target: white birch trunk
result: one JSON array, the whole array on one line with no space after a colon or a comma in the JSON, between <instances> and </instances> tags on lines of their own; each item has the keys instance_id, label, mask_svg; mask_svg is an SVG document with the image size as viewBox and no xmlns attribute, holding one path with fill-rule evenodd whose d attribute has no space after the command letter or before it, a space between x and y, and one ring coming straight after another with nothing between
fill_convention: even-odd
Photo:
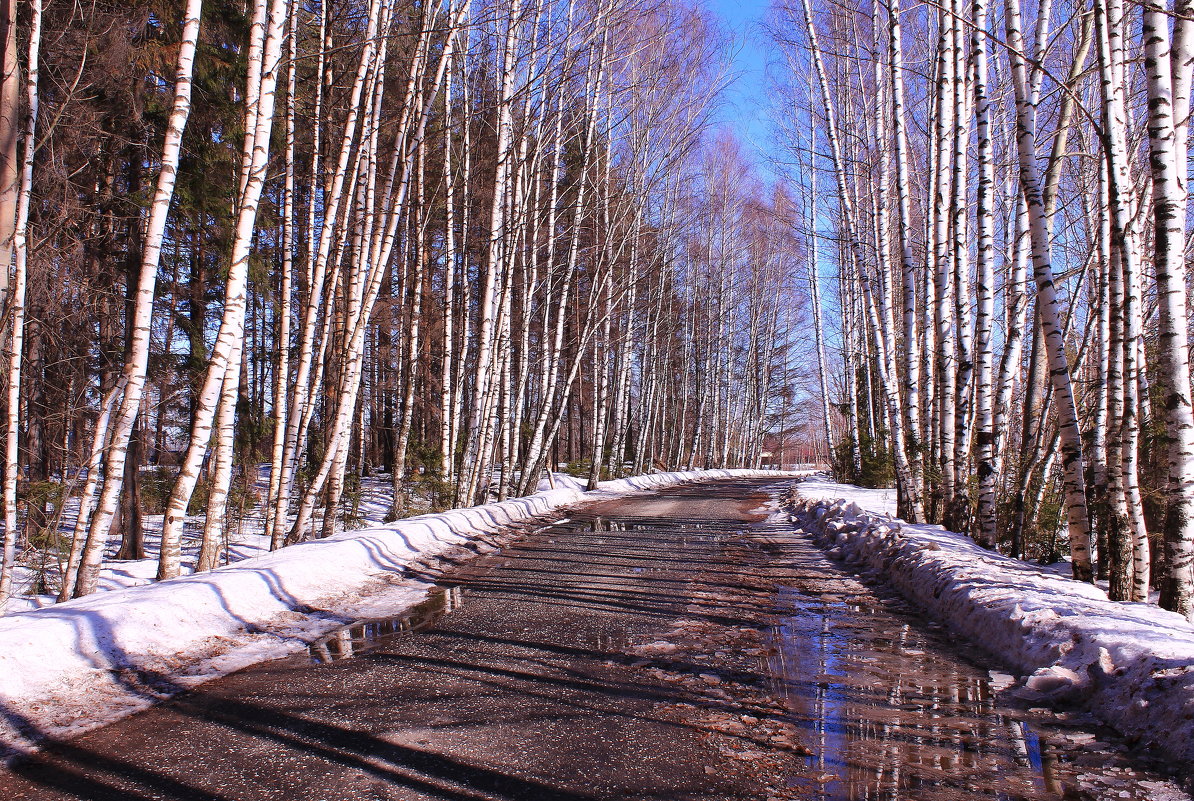
<instances>
[{"instance_id":1,"label":"white birch trunk","mask_svg":"<svg viewBox=\"0 0 1194 801\"><path fill-rule=\"evenodd\" d=\"M833 105L817 39L809 0L803 0L804 17L827 122L827 128L842 214L842 221L851 254L855 261L855 275L861 276L865 261L857 231L853 204L848 185ZM917 483L913 479L903 439L903 419L894 367L894 355L889 348L882 348L880 355L880 378L886 403L893 444L892 450L902 497L914 516L919 517L922 513ZM883 336L882 328L876 327L875 332L877 337ZM890 355L891 363L886 362Z\"/></svg>"},{"instance_id":2,"label":"white birch trunk","mask_svg":"<svg viewBox=\"0 0 1194 801\"><path fill-rule=\"evenodd\" d=\"M163 580L179 576L181 533L187 510L211 436L212 427L221 396L237 392L240 378L239 343L243 340L247 295L248 263L255 231L256 218L265 178L274 116L275 92L285 31L288 6L287 0L272 0L265 32L260 65L250 65L248 86L258 86L258 101L246 118L255 121L250 157L245 163L243 190L238 197L229 271L226 283L224 312L203 384L196 401L190 441L164 515L158 579Z\"/></svg>"},{"instance_id":3,"label":"white birch trunk","mask_svg":"<svg viewBox=\"0 0 1194 801\"><path fill-rule=\"evenodd\" d=\"M1194 20L1190 20L1191 3L1180 4L1186 16L1175 21L1179 34L1174 48L1169 32L1169 12L1163 0L1146 0L1144 7L1144 40L1149 114L1148 127L1153 188L1154 256L1158 303L1160 375L1164 402L1168 479L1164 528L1165 562L1160 605L1194 620L1194 407L1191 402L1186 271L1187 166L1185 140L1179 145L1177 120L1182 119L1182 136L1186 136L1194 42Z\"/></svg>"},{"instance_id":4,"label":"white birch trunk","mask_svg":"<svg viewBox=\"0 0 1194 801\"><path fill-rule=\"evenodd\" d=\"M3 60L0 78L0 266L0 308L7 308L15 246L15 228L19 198L20 165L18 151L21 135L20 101L21 84L17 32L17 0L1 0L0 5L0 33L3 37Z\"/></svg>"},{"instance_id":5,"label":"white birch trunk","mask_svg":"<svg viewBox=\"0 0 1194 801\"><path fill-rule=\"evenodd\" d=\"M2 562L0 566L0 615L11 595L16 562L17 526L17 487L20 468L20 442L22 361L24 354L25 315L28 269L28 231L29 211L33 185L33 166L35 153L39 103L38 87L42 16L42 0L30 0L31 17L26 65L26 100L23 148L13 241L14 271L6 309L10 318L9 355L7 386L6 432L3 497L4 511L4 532ZM7 263L3 267L7 274Z\"/></svg>"},{"instance_id":6,"label":"white birch trunk","mask_svg":"<svg viewBox=\"0 0 1194 801\"><path fill-rule=\"evenodd\" d=\"M954 495L949 501L948 527L956 531L969 532L972 526L972 506L969 481L972 403L974 368L968 230L969 184L968 169L970 110L965 49L965 14L964 0L954 0L953 12L953 96L955 107L952 132L953 162L951 189L951 232L955 339L956 345L957 383L955 391Z\"/></svg>"},{"instance_id":7,"label":"white birch trunk","mask_svg":"<svg viewBox=\"0 0 1194 801\"><path fill-rule=\"evenodd\" d=\"M299 354L295 372L293 408L288 420L279 487L280 498L287 499L275 507L270 548L277 549L285 540L290 494L313 406L313 390L320 382L318 375L313 381L312 370L322 376L323 360L315 361L317 333L333 249L346 238L340 220L347 177L357 172L349 167L353 157L362 100L374 51L372 39L376 34L377 18L373 14L366 32L369 39L358 63L330 183L323 197L323 224L316 233L316 203L310 203L307 222L308 230L307 301L299 334ZM312 187L318 184L320 167L320 113L324 102L323 83L326 71L327 51L331 49L327 2L321 2L321 46L316 73L320 81L316 94L314 138L310 179ZM319 341L321 350L327 347L326 335ZM327 293L334 296L334 289Z\"/></svg>"},{"instance_id":8,"label":"white birch trunk","mask_svg":"<svg viewBox=\"0 0 1194 801\"><path fill-rule=\"evenodd\" d=\"M289 505L289 499L282 496L286 435L290 413L289 400L290 347L295 237L295 178L296 92L297 86L296 73L298 29L298 15L291 7L287 65L287 90L283 201L282 274L280 278L277 338L278 357L275 367L273 402L274 431L271 451L270 474L263 520L265 530L271 537L271 549L276 549L273 522L280 512L284 516Z\"/></svg>"},{"instance_id":9,"label":"white birch trunk","mask_svg":"<svg viewBox=\"0 0 1194 801\"><path fill-rule=\"evenodd\" d=\"M399 225L405 218L408 193L416 166L416 158L424 140L427 123L455 45L455 37L471 4L466 0L451 16L436 72L425 88L420 88L427 77L426 66L430 35L435 27L436 9L429 6L424 10L423 31L410 71L396 142L388 172L387 184L379 208L386 224L377 226L370 237L369 256L365 264L357 269L348 290L350 315L345 330L344 357L346 361L336 395L337 401L324 459L303 496L288 541L298 541L305 537L318 496L331 476L334 486L342 481L353 417L356 411L363 361L365 338L387 265L391 263ZM378 99L372 104L371 125L380 124L380 91L384 82L378 79ZM382 30L389 31L389 15L383 15Z\"/></svg>"},{"instance_id":10,"label":"white birch trunk","mask_svg":"<svg viewBox=\"0 0 1194 801\"><path fill-rule=\"evenodd\" d=\"M1093 576L1081 435L1064 338L1059 319L1059 304L1053 279L1047 221L1036 159L1036 129L1026 64L1023 57L1024 45L1021 29L1019 0L1005 0L1005 21L1016 102L1016 139L1020 179L1028 211L1034 274L1037 286L1037 305L1041 320L1055 401L1062 457L1063 478L1073 575L1080 581L1093 581Z\"/></svg>"},{"instance_id":11,"label":"white birch trunk","mask_svg":"<svg viewBox=\"0 0 1194 801\"><path fill-rule=\"evenodd\" d=\"M158 269L167 220L176 182L183 134L190 113L192 78L202 10L202 0L188 0L184 15L183 35L178 56L173 104L166 131L157 186L144 235L144 247L132 314L131 337L123 375L124 391L111 424L111 434L103 465L104 475L102 492L90 526L81 564L73 590L76 595L86 595L95 589L109 530L118 506L129 439L143 398L149 359L152 315ZM85 486L81 504L89 507L92 499ZM97 426L96 446L108 432L100 433ZM89 470L88 485L93 486Z\"/></svg>"},{"instance_id":12,"label":"white birch trunk","mask_svg":"<svg viewBox=\"0 0 1194 801\"><path fill-rule=\"evenodd\" d=\"M461 478L457 491L456 506L467 505L475 500L488 445L483 432L487 429L486 398L490 395L494 358L495 320L499 272L507 268L504 253L507 197L510 182L513 130L512 112L518 35L521 24L521 0L510 0L503 51L503 67L500 98L498 110L496 154L497 162L494 181L494 192L489 221L489 248L480 303L477 360L478 370L475 381L467 442Z\"/></svg>"},{"instance_id":13,"label":"white birch trunk","mask_svg":"<svg viewBox=\"0 0 1194 801\"><path fill-rule=\"evenodd\" d=\"M906 431L905 436L911 472L923 505L924 490L923 443L921 436L920 399L920 364L919 339L917 327L916 288L917 278L912 249L911 177L909 173L906 125L904 108L903 51L899 0L892 0L889 9L889 58L890 86L893 115L893 134L898 217L897 230L902 282L902 319L904 347L903 406Z\"/></svg>"},{"instance_id":14,"label":"white birch trunk","mask_svg":"<svg viewBox=\"0 0 1194 801\"><path fill-rule=\"evenodd\" d=\"M978 173L976 219L977 229L976 276L976 427L978 495L975 531L977 542L985 548L996 549L998 541L996 506L997 483L995 415L993 385L994 376L993 325L995 299L994 248L994 209L995 175L993 150L990 131L990 98L988 92L987 23L988 9L986 0L973 0L972 52L974 69L974 88Z\"/></svg>"},{"instance_id":15,"label":"white birch trunk","mask_svg":"<svg viewBox=\"0 0 1194 801\"><path fill-rule=\"evenodd\" d=\"M933 293L933 322L936 334L936 383L938 461L940 472L940 496L944 505L948 525L948 512L954 500L956 472L956 443L957 347L954 324L954 287L949 236L950 223L949 210L952 206L950 159L951 149L949 145L954 126L954 34L955 21L950 7L939 12L939 37L937 65L936 121L934 135L936 160L933 164L933 237L932 241Z\"/></svg>"}]
</instances>

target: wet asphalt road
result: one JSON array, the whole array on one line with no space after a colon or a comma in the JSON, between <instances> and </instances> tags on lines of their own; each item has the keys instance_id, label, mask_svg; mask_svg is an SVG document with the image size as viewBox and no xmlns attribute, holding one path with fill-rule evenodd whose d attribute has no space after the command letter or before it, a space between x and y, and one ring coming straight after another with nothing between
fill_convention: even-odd
<instances>
[{"instance_id":1,"label":"wet asphalt road","mask_svg":"<svg viewBox=\"0 0 1194 801\"><path fill-rule=\"evenodd\" d=\"M726 481L592 506L442 578L442 590L420 608L393 620L345 629L302 655L236 673L132 718L60 744L0 775L0 799L193 799L197 801L387 799L557 799L564 801L607 799L926 799L1184 798L1084 717L1016 707L997 694L985 659L920 618L880 585L863 584L826 560L807 538L786 525L768 524L760 510L788 485L782 483Z\"/></svg>"}]
</instances>

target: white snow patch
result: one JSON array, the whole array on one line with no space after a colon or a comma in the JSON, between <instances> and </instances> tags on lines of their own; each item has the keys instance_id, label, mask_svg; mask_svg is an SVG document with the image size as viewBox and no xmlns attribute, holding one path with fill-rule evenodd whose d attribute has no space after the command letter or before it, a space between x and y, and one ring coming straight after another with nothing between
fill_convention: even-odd
<instances>
[{"instance_id":1,"label":"white snow patch","mask_svg":"<svg viewBox=\"0 0 1194 801\"><path fill-rule=\"evenodd\" d=\"M310 642L348 622L393 614L420 601L431 585L413 569L459 549L484 550L479 536L577 504L685 483L735 477L788 478L798 474L774 471L712 470L653 474L602 483L596 492L583 492L578 482L556 475L556 488L505 502L420 516L352 531L239 561L216 570L158 583L107 591L72 601L0 617L0 752L30 750L38 740L73 735L133 713L171 694L253 664L301 650ZM124 577L131 582L149 579L138 574Z\"/></svg>"},{"instance_id":2,"label":"white snow patch","mask_svg":"<svg viewBox=\"0 0 1194 801\"><path fill-rule=\"evenodd\" d=\"M14 592L0 614L10 614L56 605L56 595L49 592L35 592L37 587L56 589L62 580L62 558L69 545L80 499L73 495L64 500L63 507L52 519L57 519L58 554L32 551L19 556L14 575ZM269 553L270 539L266 534L261 500L267 495L270 467L268 463L257 465L251 492L256 496L242 514L231 515L220 549L220 563L226 565ZM99 592L121 589L153 583L156 578L163 514L143 514L142 521L146 558L137 560L116 560L120 545L119 538L114 537L106 548L97 588ZM356 521L347 527L360 528L381 525L391 511L393 494L390 474L359 476L360 488L356 504L349 512ZM181 537L181 567L184 574L192 573L200 550L204 514L188 515ZM409 507L427 510L431 502L414 486L407 489Z\"/></svg>"},{"instance_id":3,"label":"white snow patch","mask_svg":"<svg viewBox=\"0 0 1194 801\"><path fill-rule=\"evenodd\" d=\"M896 490L882 488L874 489L845 484L835 483L823 474L818 474L801 481L799 488L800 495L813 500L843 500L856 503L859 507L869 511L892 516L896 515L897 501Z\"/></svg>"},{"instance_id":4,"label":"white snow patch","mask_svg":"<svg viewBox=\"0 0 1194 801\"><path fill-rule=\"evenodd\" d=\"M1188 766L1194 764L1194 627L1183 617L1148 604L1112 602L1102 589L978 547L970 538L935 526L908 524L891 516L893 504L870 491L817 479L799 483L797 492L805 498L797 513L833 556L880 575L926 612L998 657L1018 674L1023 685L1014 691L1033 700L1080 702L1123 735Z\"/></svg>"},{"instance_id":5,"label":"white snow patch","mask_svg":"<svg viewBox=\"0 0 1194 801\"><path fill-rule=\"evenodd\" d=\"M546 491L556 489L571 489L581 491L585 491L588 483L568 473L557 472L552 472L539 481L536 491Z\"/></svg>"}]
</instances>

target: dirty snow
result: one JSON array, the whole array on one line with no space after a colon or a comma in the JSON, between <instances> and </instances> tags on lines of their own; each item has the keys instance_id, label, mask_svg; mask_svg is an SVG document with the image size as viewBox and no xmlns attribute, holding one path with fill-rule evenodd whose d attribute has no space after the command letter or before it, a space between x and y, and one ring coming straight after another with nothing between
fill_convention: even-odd
<instances>
[{"instance_id":1,"label":"dirty snow","mask_svg":"<svg viewBox=\"0 0 1194 801\"><path fill-rule=\"evenodd\" d=\"M301 650L310 642L350 621L385 616L420 601L431 585L426 569L439 558L482 551L489 547L484 536L572 505L688 482L734 477L782 477L794 475L772 471L714 470L649 475L602 483L596 492L584 492L579 482L559 474L551 476L555 487L524 498L413 518L351 531L238 561L214 571L143 586L100 592L85 598L0 618L0 752L27 750L36 740L75 734L138 711L161 698L248 665ZM145 577L133 570L127 579L141 582ZM254 542L237 545L251 554Z\"/></svg>"},{"instance_id":2,"label":"dirty snow","mask_svg":"<svg viewBox=\"0 0 1194 801\"><path fill-rule=\"evenodd\" d=\"M978 547L968 537L933 526L908 524L892 517L894 502L878 492L816 479L800 483L797 491L804 500L797 512L833 556L881 576L922 609L999 658L1018 675L1019 682L1011 691L1033 702L1081 703L1127 738L1188 767L1194 765L1194 627L1181 616L1147 604L1113 602L1098 588Z\"/></svg>"}]
</instances>

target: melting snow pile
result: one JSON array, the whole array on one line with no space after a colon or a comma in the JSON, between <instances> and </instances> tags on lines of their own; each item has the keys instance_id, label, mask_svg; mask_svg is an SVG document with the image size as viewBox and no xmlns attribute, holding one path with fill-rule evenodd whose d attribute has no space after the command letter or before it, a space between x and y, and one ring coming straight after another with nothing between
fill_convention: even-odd
<instances>
[{"instance_id":1,"label":"melting snow pile","mask_svg":"<svg viewBox=\"0 0 1194 801\"><path fill-rule=\"evenodd\" d=\"M305 543L208 572L141 587L106 592L47 608L0 617L0 753L24 750L41 739L77 733L142 709L159 699L246 666L299 651L310 642L348 622L393 614L421 600L431 585L424 570L437 559L486 550L485 536L579 503L689 482L736 477L787 477L774 471L713 470L649 475L601 483L599 491L586 493L578 482L553 475L554 488L515 500L411 518Z\"/></svg>"},{"instance_id":2,"label":"melting snow pile","mask_svg":"<svg viewBox=\"0 0 1194 801\"><path fill-rule=\"evenodd\" d=\"M799 484L798 516L837 558L880 575L919 607L1001 659L1024 677L1020 693L1032 700L1082 703L1125 736L1185 764L1194 766L1194 627L1181 616L1146 604L1112 602L1098 587L1051 574L1035 566L981 549L967 537L932 526L910 525L878 510L874 492L818 480Z\"/></svg>"}]
</instances>

